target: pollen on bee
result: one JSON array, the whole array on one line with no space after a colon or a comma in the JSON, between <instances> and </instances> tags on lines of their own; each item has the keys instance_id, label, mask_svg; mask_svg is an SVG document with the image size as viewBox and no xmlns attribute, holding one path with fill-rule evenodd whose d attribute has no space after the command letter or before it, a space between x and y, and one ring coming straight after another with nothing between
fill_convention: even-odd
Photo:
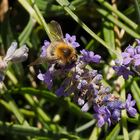
<instances>
[{"instance_id":1,"label":"pollen on bee","mask_svg":"<svg viewBox=\"0 0 140 140\"><path fill-rule=\"evenodd\" d=\"M61 58L67 58L67 57L71 56L71 55L73 52L73 48L69 46L65 43L59 43L57 47L56 48L55 52L58 57Z\"/></svg>"}]
</instances>

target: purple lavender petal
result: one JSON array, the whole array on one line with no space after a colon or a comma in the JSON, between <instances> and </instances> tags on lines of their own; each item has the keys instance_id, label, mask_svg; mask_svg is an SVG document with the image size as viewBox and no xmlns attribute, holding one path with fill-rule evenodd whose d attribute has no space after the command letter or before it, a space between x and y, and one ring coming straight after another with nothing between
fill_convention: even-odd
<instances>
[{"instance_id":1,"label":"purple lavender petal","mask_svg":"<svg viewBox=\"0 0 140 140\"><path fill-rule=\"evenodd\" d=\"M133 58L134 58L134 67L139 66L140 64L140 54L136 54Z\"/></svg>"},{"instance_id":2,"label":"purple lavender petal","mask_svg":"<svg viewBox=\"0 0 140 140\"><path fill-rule=\"evenodd\" d=\"M88 102L84 104L81 109L83 112L87 112L91 106L93 104L90 102Z\"/></svg>"},{"instance_id":3,"label":"purple lavender petal","mask_svg":"<svg viewBox=\"0 0 140 140\"><path fill-rule=\"evenodd\" d=\"M57 89L55 93L56 93L57 97L58 95L59 97L64 95L64 91L65 89L62 85L61 87Z\"/></svg>"},{"instance_id":4,"label":"purple lavender petal","mask_svg":"<svg viewBox=\"0 0 140 140\"><path fill-rule=\"evenodd\" d=\"M130 56L131 57L133 57L134 53L135 55L135 51L134 46L133 48L130 44L125 50L124 52L128 53Z\"/></svg>"},{"instance_id":5,"label":"purple lavender petal","mask_svg":"<svg viewBox=\"0 0 140 140\"><path fill-rule=\"evenodd\" d=\"M37 75L37 78L42 81L44 81L44 74L40 73Z\"/></svg>"},{"instance_id":6,"label":"purple lavender petal","mask_svg":"<svg viewBox=\"0 0 140 140\"><path fill-rule=\"evenodd\" d=\"M70 36L67 32L65 36L65 41L70 44L75 48L79 47L81 45L77 42L76 41L76 36L74 35Z\"/></svg>"},{"instance_id":7,"label":"purple lavender petal","mask_svg":"<svg viewBox=\"0 0 140 140\"><path fill-rule=\"evenodd\" d=\"M123 108L123 104L122 101L116 100L117 101L108 102L106 106L110 109L109 110L122 109Z\"/></svg>"},{"instance_id":8,"label":"purple lavender petal","mask_svg":"<svg viewBox=\"0 0 140 140\"><path fill-rule=\"evenodd\" d=\"M78 89L80 90L81 89L85 86L87 85L87 81L85 80L81 80L78 85L77 88Z\"/></svg>"},{"instance_id":9,"label":"purple lavender petal","mask_svg":"<svg viewBox=\"0 0 140 140\"><path fill-rule=\"evenodd\" d=\"M97 123L98 127L102 127L106 122L110 122L110 118L111 114L110 112L105 106L99 107L95 106L97 107L94 107L95 113L96 111L95 118L96 118L98 122Z\"/></svg>"},{"instance_id":10,"label":"purple lavender petal","mask_svg":"<svg viewBox=\"0 0 140 140\"><path fill-rule=\"evenodd\" d=\"M140 54L140 43L138 47L137 45L135 48L135 54Z\"/></svg>"},{"instance_id":11,"label":"purple lavender petal","mask_svg":"<svg viewBox=\"0 0 140 140\"><path fill-rule=\"evenodd\" d=\"M123 65L129 65L133 59L134 58L131 58L129 53L123 52L122 55L123 61Z\"/></svg>"},{"instance_id":12,"label":"purple lavender petal","mask_svg":"<svg viewBox=\"0 0 140 140\"><path fill-rule=\"evenodd\" d=\"M94 52L85 50L84 49L81 51L79 52L83 55L80 57L80 60L88 63L92 62L97 63L99 63L101 58L101 56L97 55L94 54Z\"/></svg>"},{"instance_id":13,"label":"purple lavender petal","mask_svg":"<svg viewBox=\"0 0 140 140\"><path fill-rule=\"evenodd\" d=\"M40 57L46 57L47 51L47 49L50 44L50 42L46 40L45 39L44 44L41 49L41 52Z\"/></svg>"},{"instance_id":14,"label":"purple lavender petal","mask_svg":"<svg viewBox=\"0 0 140 140\"><path fill-rule=\"evenodd\" d=\"M136 40L138 44L139 46L140 44L140 39L136 39Z\"/></svg>"},{"instance_id":15,"label":"purple lavender petal","mask_svg":"<svg viewBox=\"0 0 140 140\"><path fill-rule=\"evenodd\" d=\"M132 94L128 94L127 99L125 103L125 107L130 116L134 117L136 115L137 111L133 106L135 105L135 100L133 100L131 101L132 96L130 95Z\"/></svg>"},{"instance_id":16,"label":"purple lavender petal","mask_svg":"<svg viewBox=\"0 0 140 140\"><path fill-rule=\"evenodd\" d=\"M111 117L113 120L113 122L118 122L120 119L121 115L121 111L117 109L115 109L112 114Z\"/></svg>"},{"instance_id":17,"label":"purple lavender petal","mask_svg":"<svg viewBox=\"0 0 140 140\"><path fill-rule=\"evenodd\" d=\"M49 90L52 88L53 84L52 76L50 71L48 70L47 72L43 74L40 72L37 77L38 77L38 79L45 82L46 83Z\"/></svg>"},{"instance_id":18,"label":"purple lavender petal","mask_svg":"<svg viewBox=\"0 0 140 140\"><path fill-rule=\"evenodd\" d=\"M126 68L128 67L122 66L114 66L113 68L116 72L118 76L121 76L122 75L124 79L128 79L129 75L133 75L133 71L132 73L131 71Z\"/></svg>"}]
</instances>

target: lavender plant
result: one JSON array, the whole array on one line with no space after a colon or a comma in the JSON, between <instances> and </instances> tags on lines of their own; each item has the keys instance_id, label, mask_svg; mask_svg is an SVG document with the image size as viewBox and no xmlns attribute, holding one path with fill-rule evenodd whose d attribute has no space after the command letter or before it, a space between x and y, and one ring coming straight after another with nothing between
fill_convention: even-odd
<instances>
[{"instance_id":1,"label":"lavender plant","mask_svg":"<svg viewBox=\"0 0 140 140\"><path fill-rule=\"evenodd\" d=\"M14 1L0 0L0 34L0 53L2 54L7 51L6 55L1 59L0 64L0 139L23 140L32 139L37 140L50 139L54 140L61 139L80 140L84 139L95 140L111 140L122 139L127 140L129 139L136 140L140 139L139 124L140 100L139 75L139 58L140 34L139 30L140 16L140 4L138 0L120 1L114 0L110 1L100 0L53 0L49 1L41 0L20 0ZM29 66L36 56L40 56L42 58L46 58L48 46L52 46L60 39L60 35L55 42L51 39L49 21L56 20L62 25L64 32L68 32L75 35L71 36L67 33L64 38L61 38L63 42L73 47L74 55L73 63L66 64L56 60L47 62L42 66ZM39 54L40 45L46 36L50 38L50 42L46 40L41 49L41 54ZM118 56L118 51L122 52L112 69L112 60ZM137 37L137 46L131 45L125 47L135 39ZM20 48L17 49L17 43L13 41L8 50L7 46L14 40L18 40ZM27 59L28 53L30 54L27 61L21 64L11 64L13 63L22 62ZM22 44L26 44L30 49L30 53L27 47ZM78 55L76 55L75 49L77 49ZM4 80L5 72L7 78ZM85 49L80 50L81 46ZM117 75L113 74L116 70ZM63 51L65 54L69 51ZM76 39L78 37L78 43Z\"/></svg>"},{"instance_id":2,"label":"lavender plant","mask_svg":"<svg viewBox=\"0 0 140 140\"><path fill-rule=\"evenodd\" d=\"M102 75L98 73L98 71L91 68L88 68L88 65L93 64L99 64L101 59L100 55L96 54L92 51L89 51L84 49L82 50L81 50L77 60L75 64L68 65L65 67L61 67L58 69L55 68L55 62L54 64L50 63L48 68L46 72L41 74L41 70L37 77L46 84L49 90L51 90L56 79L58 79L62 81L59 86L56 90L55 92L57 96L68 96L72 94L73 94L74 101L76 101L81 108L82 111L87 112L91 107L93 110L93 116L96 118L98 127L101 127L107 122L109 125L117 123L121 118L121 110L126 109L130 116L134 117L135 116L137 112L135 108L132 106L136 105L134 100L131 101L132 96L129 93L126 101L122 101L119 96L112 94L109 88L110 87L105 87L102 83ZM68 34L66 34L65 41L70 44L75 48L80 46L78 42L76 42L76 36L71 36ZM50 44L46 39L41 49L41 55L42 57L46 57L46 49Z\"/></svg>"}]
</instances>

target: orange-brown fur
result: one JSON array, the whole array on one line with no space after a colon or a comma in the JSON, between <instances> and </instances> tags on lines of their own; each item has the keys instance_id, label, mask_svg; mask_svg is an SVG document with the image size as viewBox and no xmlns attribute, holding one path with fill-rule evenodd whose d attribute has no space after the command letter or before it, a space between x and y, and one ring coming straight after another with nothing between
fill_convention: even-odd
<instances>
[{"instance_id":1,"label":"orange-brown fur","mask_svg":"<svg viewBox=\"0 0 140 140\"><path fill-rule=\"evenodd\" d=\"M54 52L54 56L56 56L59 60L60 58L62 65L64 63L65 64L69 63L73 60L71 59L75 59L73 58L76 57L76 53L75 49L71 46L70 46L64 42L62 42L58 44L57 45ZM70 54L66 56L64 54L63 50L67 50L70 51Z\"/></svg>"}]
</instances>

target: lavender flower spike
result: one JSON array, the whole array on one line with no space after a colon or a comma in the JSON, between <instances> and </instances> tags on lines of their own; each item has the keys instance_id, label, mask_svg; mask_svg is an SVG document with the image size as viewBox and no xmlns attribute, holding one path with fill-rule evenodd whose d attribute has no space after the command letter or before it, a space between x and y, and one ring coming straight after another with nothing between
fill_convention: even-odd
<instances>
[{"instance_id":1,"label":"lavender flower spike","mask_svg":"<svg viewBox=\"0 0 140 140\"><path fill-rule=\"evenodd\" d=\"M1 82L3 81L5 76L5 72L8 66L9 61L16 62L14 63L18 62L22 62L26 60L28 56L28 53L29 49L25 46L27 45L24 45L17 49L17 42L12 42L12 43L7 51L6 55L3 59L3 60L0 61L0 82Z\"/></svg>"},{"instance_id":2,"label":"lavender flower spike","mask_svg":"<svg viewBox=\"0 0 140 140\"><path fill-rule=\"evenodd\" d=\"M38 76L39 79L47 84L49 90L53 87L53 82L57 81L59 78L59 84L58 82L54 89L56 89L55 94L60 97L61 96L68 96L72 94L74 98L74 101L78 103L79 106L81 106L81 111L86 112L91 108L93 108L95 114L93 115L97 121L97 123L98 127L102 127L106 122L110 127L110 125L118 122L121 118L121 110L126 109L131 116L133 116L136 114L136 110L133 106L135 105L135 101L131 101L131 97L129 94L127 101L125 102L121 101L120 97L110 93L110 89L102 84L102 75L98 73L98 71L88 67L86 66L90 63L99 63L101 58L102 57L96 54L92 51L85 50L81 50L77 60L74 65L73 65L69 67L65 67L58 69L54 66L56 65L50 63L47 72L43 74L41 72ZM132 73L129 68L129 65L131 65L139 62L135 61L134 60L134 55L136 60L139 56L138 55L136 59L136 53L140 52L140 48L138 46L136 50L135 51L133 47L129 46L122 55L122 60L117 63L116 61L116 66L114 66L114 68L117 72L118 75L123 75L123 76L126 80ZM77 37L73 36L72 37L68 34L66 34L66 38L64 38L64 41L69 44L70 44L74 47L78 46L75 42ZM45 51L49 44L50 43L46 41L43 47L42 46L42 51L41 56L42 56L46 55Z\"/></svg>"}]
</instances>

